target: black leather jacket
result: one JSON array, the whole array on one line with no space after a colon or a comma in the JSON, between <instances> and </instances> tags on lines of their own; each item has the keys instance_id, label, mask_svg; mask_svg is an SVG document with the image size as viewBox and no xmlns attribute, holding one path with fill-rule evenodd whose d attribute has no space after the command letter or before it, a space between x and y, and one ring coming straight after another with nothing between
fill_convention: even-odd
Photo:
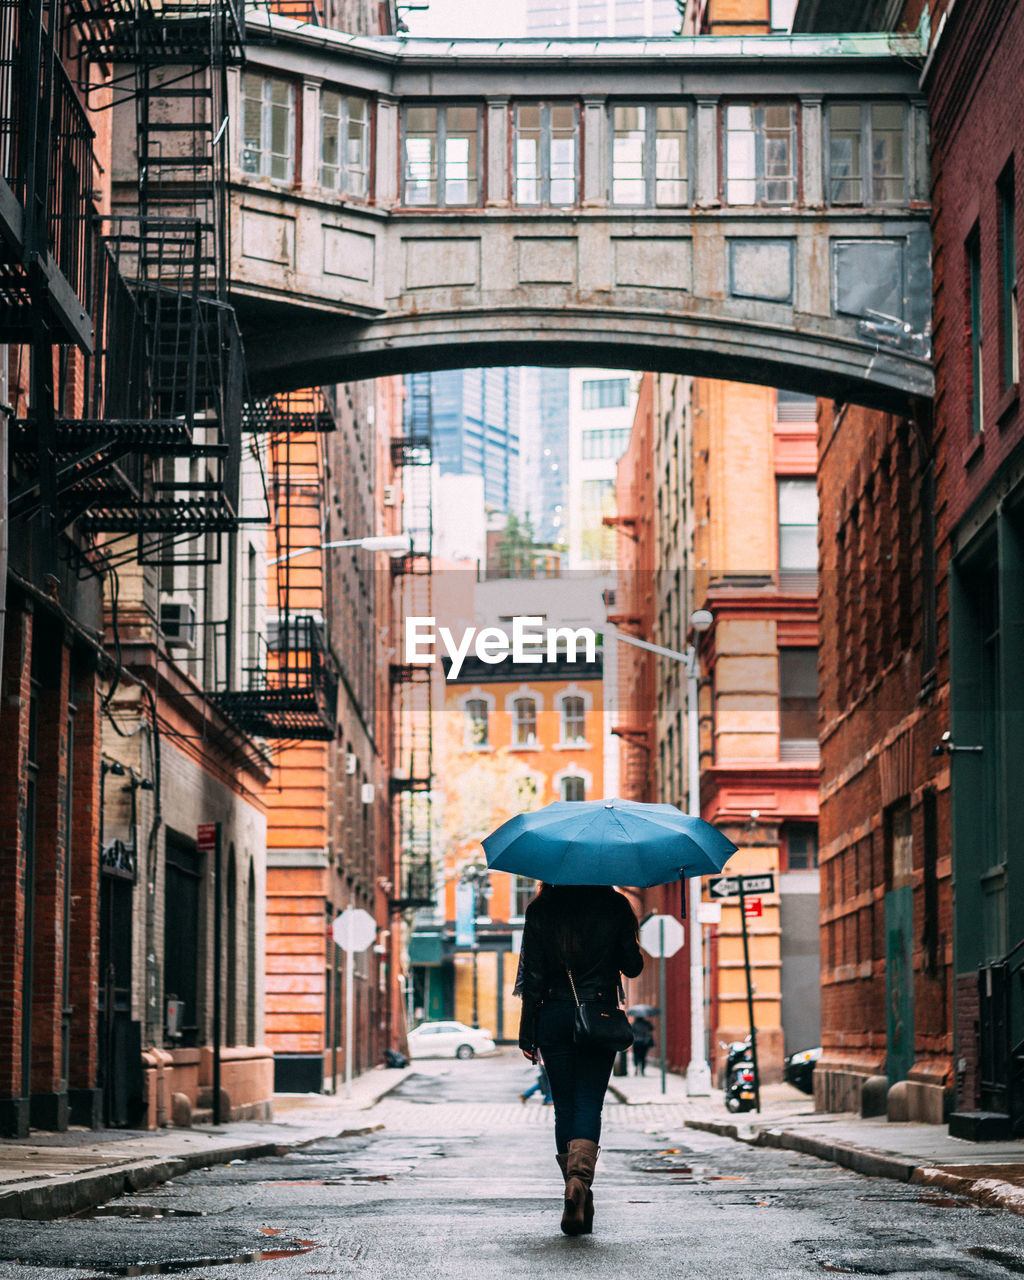
<instances>
[{"instance_id":1,"label":"black leather jacket","mask_svg":"<svg viewBox=\"0 0 1024 1280\"><path fill-rule=\"evenodd\" d=\"M523 1002L519 1036L519 1047L533 1055L536 1050L536 1019L540 1005L548 1000L574 1000L567 969L571 968L578 1000L617 1004L621 975L636 977L643 969L643 957L636 939L637 921L629 901L621 893L577 887L549 890L527 906L516 989ZM557 936L557 922L564 911L585 920L583 949L566 964Z\"/></svg>"}]
</instances>

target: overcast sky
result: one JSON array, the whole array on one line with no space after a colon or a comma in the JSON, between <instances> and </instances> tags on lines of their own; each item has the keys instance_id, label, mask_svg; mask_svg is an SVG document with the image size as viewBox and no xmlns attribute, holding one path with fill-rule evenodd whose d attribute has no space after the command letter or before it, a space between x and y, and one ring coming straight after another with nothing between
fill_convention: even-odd
<instances>
[{"instance_id":1,"label":"overcast sky","mask_svg":"<svg viewBox=\"0 0 1024 1280\"><path fill-rule=\"evenodd\" d=\"M429 8L425 11L404 8L403 0L399 0L400 11L412 35L435 37L513 37L525 35L526 0L429 0ZM424 0L413 0L420 4Z\"/></svg>"}]
</instances>

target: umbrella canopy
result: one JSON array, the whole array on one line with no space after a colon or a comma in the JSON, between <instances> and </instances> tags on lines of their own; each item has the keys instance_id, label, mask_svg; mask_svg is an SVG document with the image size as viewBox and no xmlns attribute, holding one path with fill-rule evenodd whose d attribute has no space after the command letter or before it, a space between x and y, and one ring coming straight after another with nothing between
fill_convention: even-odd
<instances>
[{"instance_id":1,"label":"umbrella canopy","mask_svg":"<svg viewBox=\"0 0 1024 1280\"><path fill-rule=\"evenodd\" d=\"M482 841L489 867L555 884L651 886L669 883L680 878L718 874L736 848L718 829L667 804L649 804L616 798L584 802L562 801L511 818Z\"/></svg>"},{"instance_id":2,"label":"umbrella canopy","mask_svg":"<svg viewBox=\"0 0 1024 1280\"><path fill-rule=\"evenodd\" d=\"M648 1004L639 1004L629 1007L626 1011L628 1017L637 1017L647 1019L661 1015L658 1007Z\"/></svg>"}]
</instances>

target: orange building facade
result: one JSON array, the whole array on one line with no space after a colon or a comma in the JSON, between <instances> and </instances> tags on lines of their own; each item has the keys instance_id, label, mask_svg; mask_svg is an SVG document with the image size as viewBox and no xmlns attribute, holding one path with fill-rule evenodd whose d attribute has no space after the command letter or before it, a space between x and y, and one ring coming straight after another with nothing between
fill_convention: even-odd
<instances>
[{"instance_id":1,"label":"orange building facade","mask_svg":"<svg viewBox=\"0 0 1024 1280\"><path fill-rule=\"evenodd\" d=\"M604 796L605 740L601 651L591 660L515 663L509 658L493 666L469 657L456 678L446 680L437 736L442 874L434 913L421 913L410 943L415 995L414 1018L452 1018L491 1029L498 1040L513 1041L518 1033L519 1001L512 996L525 906L539 886L531 879L499 873L488 875L480 840L514 813L539 808L556 800L589 800Z\"/></svg>"}]
</instances>

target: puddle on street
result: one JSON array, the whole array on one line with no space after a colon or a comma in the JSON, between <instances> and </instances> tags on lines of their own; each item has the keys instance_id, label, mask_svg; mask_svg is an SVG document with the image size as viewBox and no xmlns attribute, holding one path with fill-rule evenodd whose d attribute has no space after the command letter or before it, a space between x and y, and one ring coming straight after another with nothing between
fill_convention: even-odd
<instances>
[{"instance_id":1,"label":"puddle on street","mask_svg":"<svg viewBox=\"0 0 1024 1280\"><path fill-rule=\"evenodd\" d=\"M171 1259L150 1263L115 1264L98 1267L94 1263L88 1265L91 1272L107 1276L171 1275L190 1271L194 1269L222 1265L238 1265L296 1257L306 1254L319 1247L318 1242L306 1240L293 1240L290 1247L272 1248L247 1251L226 1256ZM270 1230L262 1229L265 1234L270 1234Z\"/></svg>"},{"instance_id":2,"label":"puddle on street","mask_svg":"<svg viewBox=\"0 0 1024 1280\"><path fill-rule=\"evenodd\" d=\"M970 1247L965 1251L971 1256L983 1260L993 1262L1014 1274L1024 1274L1024 1258L1004 1250L984 1246Z\"/></svg>"},{"instance_id":3,"label":"puddle on street","mask_svg":"<svg viewBox=\"0 0 1024 1280\"><path fill-rule=\"evenodd\" d=\"M209 1216L206 1210L176 1208L146 1204L109 1204L79 1211L70 1216L81 1219L90 1219L114 1217L144 1220L158 1220L168 1217L197 1218Z\"/></svg>"}]
</instances>

